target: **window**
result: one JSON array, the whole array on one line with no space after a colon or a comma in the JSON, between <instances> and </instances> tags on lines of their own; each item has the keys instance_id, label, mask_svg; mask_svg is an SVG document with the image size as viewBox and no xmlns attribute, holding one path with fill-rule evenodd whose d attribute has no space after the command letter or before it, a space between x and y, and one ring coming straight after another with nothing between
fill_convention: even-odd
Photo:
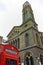
<instances>
[{"instance_id":1,"label":"window","mask_svg":"<svg viewBox=\"0 0 43 65\"><path fill-rule=\"evenodd\" d=\"M38 34L36 34L36 37L37 43L40 47L40 45L39 42L40 44Z\"/></svg>"},{"instance_id":2,"label":"window","mask_svg":"<svg viewBox=\"0 0 43 65\"><path fill-rule=\"evenodd\" d=\"M29 36L27 32L25 35L25 40L26 46L29 46Z\"/></svg>"},{"instance_id":3,"label":"window","mask_svg":"<svg viewBox=\"0 0 43 65\"><path fill-rule=\"evenodd\" d=\"M39 43L38 39L38 35L36 34L37 43Z\"/></svg>"},{"instance_id":4,"label":"window","mask_svg":"<svg viewBox=\"0 0 43 65\"><path fill-rule=\"evenodd\" d=\"M25 12L23 15L23 21L25 21Z\"/></svg>"},{"instance_id":5,"label":"window","mask_svg":"<svg viewBox=\"0 0 43 65\"><path fill-rule=\"evenodd\" d=\"M43 55L40 55L40 59L42 65L43 63Z\"/></svg>"},{"instance_id":6,"label":"window","mask_svg":"<svg viewBox=\"0 0 43 65\"><path fill-rule=\"evenodd\" d=\"M15 45L17 48L17 40L15 40Z\"/></svg>"},{"instance_id":7,"label":"window","mask_svg":"<svg viewBox=\"0 0 43 65\"><path fill-rule=\"evenodd\" d=\"M25 17L25 21L27 21L28 17L28 12L26 10Z\"/></svg>"},{"instance_id":8,"label":"window","mask_svg":"<svg viewBox=\"0 0 43 65\"><path fill-rule=\"evenodd\" d=\"M12 59L6 59L6 65L17 65L17 61Z\"/></svg>"},{"instance_id":9,"label":"window","mask_svg":"<svg viewBox=\"0 0 43 65\"><path fill-rule=\"evenodd\" d=\"M20 47L20 39L18 37L18 50Z\"/></svg>"},{"instance_id":10,"label":"window","mask_svg":"<svg viewBox=\"0 0 43 65\"><path fill-rule=\"evenodd\" d=\"M29 16L29 14L27 10L23 15L23 20L26 21L28 20Z\"/></svg>"},{"instance_id":11,"label":"window","mask_svg":"<svg viewBox=\"0 0 43 65\"><path fill-rule=\"evenodd\" d=\"M32 56L29 55L31 54L27 54L26 57L26 65L34 65L34 61Z\"/></svg>"},{"instance_id":12,"label":"window","mask_svg":"<svg viewBox=\"0 0 43 65\"><path fill-rule=\"evenodd\" d=\"M12 44L13 43L12 45L16 46L15 45L15 41L13 40Z\"/></svg>"},{"instance_id":13,"label":"window","mask_svg":"<svg viewBox=\"0 0 43 65\"><path fill-rule=\"evenodd\" d=\"M13 43L12 39L10 44L12 45Z\"/></svg>"},{"instance_id":14,"label":"window","mask_svg":"<svg viewBox=\"0 0 43 65\"><path fill-rule=\"evenodd\" d=\"M41 41L43 45L43 37L41 37Z\"/></svg>"},{"instance_id":15,"label":"window","mask_svg":"<svg viewBox=\"0 0 43 65\"><path fill-rule=\"evenodd\" d=\"M31 65L34 65L34 61L32 56L30 56L30 61Z\"/></svg>"},{"instance_id":16,"label":"window","mask_svg":"<svg viewBox=\"0 0 43 65\"><path fill-rule=\"evenodd\" d=\"M29 65L29 59L30 58L26 57L26 64Z\"/></svg>"}]
</instances>

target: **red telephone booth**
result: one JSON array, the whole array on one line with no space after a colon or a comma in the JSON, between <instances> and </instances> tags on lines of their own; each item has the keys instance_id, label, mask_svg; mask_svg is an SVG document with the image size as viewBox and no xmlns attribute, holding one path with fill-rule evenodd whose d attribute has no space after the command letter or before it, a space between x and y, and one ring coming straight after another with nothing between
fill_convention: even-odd
<instances>
[{"instance_id":1,"label":"red telephone booth","mask_svg":"<svg viewBox=\"0 0 43 65\"><path fill-rule=\"evenodd\" d=\"M0 65L19 65L19 52L17 48L13 46L7 44L7 45L0 44Z\"/></svg>"}]
</instances>

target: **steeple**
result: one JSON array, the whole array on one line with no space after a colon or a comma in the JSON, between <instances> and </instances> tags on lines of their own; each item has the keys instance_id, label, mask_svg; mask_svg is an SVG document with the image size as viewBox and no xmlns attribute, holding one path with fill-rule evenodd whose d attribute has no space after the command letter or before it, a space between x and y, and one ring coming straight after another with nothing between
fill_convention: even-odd
<instances>
[{"instance_id":1,"label":"steeple","mask_svg":"<svg viewBox=\"0 0 43 65\"><path fill-rule=\"evenodd\" d=\"M25 6L30 6L31 7L30 3L27 1L23 4L23 8L27 7Z\"/></svg>"},{"instance_id":2,"label":"steeple","mask_svg":"<svg viewBox=\"0 0 43 65\"><path fill-rule=\"evenodd\" d=\"M23 5L23 11L22 9L23 15L23 23L24 23L31 19L32 20L34 21L34 18L33 11L29 2L27 0Z\"/></svg>"}]
</instances>

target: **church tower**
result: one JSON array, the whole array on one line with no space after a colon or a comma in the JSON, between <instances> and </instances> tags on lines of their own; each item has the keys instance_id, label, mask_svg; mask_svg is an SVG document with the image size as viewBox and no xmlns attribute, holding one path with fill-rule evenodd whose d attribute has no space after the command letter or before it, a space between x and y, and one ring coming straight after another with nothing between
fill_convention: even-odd
<instances>
[{"instance_id":1,"label":"church tower","mask_svg":"<svg viewBox=\"0 0 43 65\"><path fill-rule=\"evenodd\" d=\"M23 5L23 12L22 10L23 14L23 23L28 22L26 21L31 20L35 21L34 18L33 12L30 4L27 0Z\"/></svg>"},{"instance_id":2,"label":"church tower","mask_svg":"<svg viewBox=\"0 0 43 65\"><path fill-rule=\"evenodd\" d=\"M23 19L22 17L23 21L22 25L23 24L29 23L27 24L31 26L29 27L28 25L29 29L30 27L34 27L34 29L38 30L37 23L36 24L34 16L33 11L29 2L27 0L23 5L22 15Z\"/></svg>"}]
</instances>

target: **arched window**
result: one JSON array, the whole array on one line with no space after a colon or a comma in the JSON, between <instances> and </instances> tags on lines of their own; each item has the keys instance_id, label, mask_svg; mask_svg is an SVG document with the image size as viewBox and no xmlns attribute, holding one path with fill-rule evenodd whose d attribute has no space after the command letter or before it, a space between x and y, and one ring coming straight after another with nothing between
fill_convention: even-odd
<instances>
[{"instance_id":1,"label":"arched window","mask_svg":"<svg viewBox=\"0 0 43 65\"><path fill-rule=\"evenodd\" d=\"M26 46L29 46L29 36L27 32L25 35L25 40Z\"/></svg>"},{"instance_id":2,"label":"arched window","mask_svg":"<svg viewBox=\"0 0 43 65\"><path fill-rule=\"evenodd\" d=\"M25 62L26 60L26 65L34 65L34 61L32 56L29 52L25 57L26 57Z\"/></svg>"},{"instance_id":3,"label":"arched window","mask_svg":"<svg viewBox=\"0 0 43 65\"><path fill-rule=\"evenodd\" d=\"M20 39L18 37L18 50L20 47Z\"/></svg>"}]
</instances>

